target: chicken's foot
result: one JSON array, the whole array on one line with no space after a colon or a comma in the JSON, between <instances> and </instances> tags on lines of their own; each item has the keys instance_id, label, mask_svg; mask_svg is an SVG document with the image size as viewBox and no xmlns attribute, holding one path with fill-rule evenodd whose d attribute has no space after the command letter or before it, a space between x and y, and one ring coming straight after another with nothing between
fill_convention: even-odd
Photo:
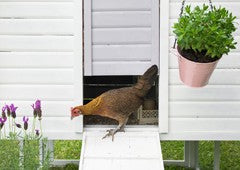
<instances>
[{"instance_id":1,"label":"chicken's foot","mask_svg":"<svg viewBox=\"0 0 240 170\"><path fill-rule=\"evenodd\" d=\"M112 136L112 141L114 141L114 135L118 132L125 132L124 127L126 124L128 120L128 118L126 119L125 120L123 123L119 124L117 128L115 129L111 129L106 131L109 132L101 139L105 139L107 137Z\"/></svg>"},{"instance_id":2,"label":"chicken's foot","mask_svg":"<svg viewBox=\"0 0 240 170\"><path fill-rule=\"evenodd\" d=\"M118 129L111 129L106 131L108 131L108 133L101 139L105 139L107 137L112 136L112 141L114 141L114 136L118 131Z\"/></svg>"}]
</instances>

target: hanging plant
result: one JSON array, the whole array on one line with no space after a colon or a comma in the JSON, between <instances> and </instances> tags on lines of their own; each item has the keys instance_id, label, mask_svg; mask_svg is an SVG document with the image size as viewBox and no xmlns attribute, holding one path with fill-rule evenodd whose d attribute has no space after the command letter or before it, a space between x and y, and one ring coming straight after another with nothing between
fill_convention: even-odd
<instances>
[{"instance_id":1,"label":"hanging plant","mask_svg":"<svg viewBox=\"0 0 240 170\"><path fill-rule=\"evenodd\" d=\"M173 27L174 31L173 31L177 38L177 48L179 59L180 77L183 82L187 85L194 87L201 87L207 84L210 77L219 60L224 54L228 54L231 49L235 49L237 44L234 40L233 33L236 29L234 22L236 18L234 15L224 8L220 7L219 8L213 7L211 9L205 4L201 7L197 6L192 11L191 6L186 6L182 13L181 17L179 18L177 23L175 23Z\"/></svg>"}]
</instances>

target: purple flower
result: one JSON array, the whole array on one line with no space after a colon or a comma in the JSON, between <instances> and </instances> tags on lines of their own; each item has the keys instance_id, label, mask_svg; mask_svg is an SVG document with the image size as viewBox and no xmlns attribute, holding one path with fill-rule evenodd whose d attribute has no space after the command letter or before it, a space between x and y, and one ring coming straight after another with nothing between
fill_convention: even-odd
<instances>
[{"instance_id":1,"label":"purple flower","mask_svg":"<svg viewBox=\"0 0 240 170\"><path fill-rule=\"evenodd\" d=\"M10 107L11 114L14 119L16 118L16 109L19 107L15 107L14 104L11 104Z\"/></svg>"},{"instance_id":2,"label":"purple flower","mask_svg":"<svg viewBox=\"0 0 240 170\"><path fill-rule=\"evenodd\" d=\"M7 118L6 117L4 118L0 118L0 131L4 125L5 121L6 123Z\"/></svg>"},{"instance_id":3,"label":"purple flower","mask_svg":"<svg viewBox=\"0 0 240 170\"><path fill-rule=\"evenodd\" d=\"M41 135L40 134L38 129L35 130L37 136Z\"/></svg>"},{"instance_id":4,"label":"purple flower","mask_svg":"<svg viewBox=\"0 0 240 170\"><path fill-rule=\"evenodd\" d=\"M9 105L5 105L5 107L7 110L7 115L9 118L11 114L11 110L9 106Z\"/></svg>"},{"instance_id":5,"label":"purple flower","mask_svg":"<svg viewBox=\"0 0 240 170\"><path fill-rule=\"evenodd\" d=\"M4 111L8 108L5 106L3 107L2 108L2 117L5 118L6 118L6 112Z\"/></svg>"},{"instance_id":6,"label":"purple flower","mask_svg":"<svg viewBox=\"0 0 240 170\"><path fill-rule=\"evenodd\" d=\"M11 112L15 112L18 107L15 107L14 104L11 104L10 107Z\"/></svg>"},{"instance_id":7,"label":"purple flower","mask_svg":"<svg viewBox=\"0 0 240 170\"><path fill-rule=\"evenodd\" d=\"M34 118L36 118L38 115L40 121L42 116L41 104L41 100L36 100L35 104L33 104L31 105L34 110L33 111Z\"/></svg>"},{"instance_id":8,"label":"purple flower","mask_svg":"<svg viewBox=\"0 0 240 170\"><path fill-rule=\"evenodd\" d=\"M0 118L0 123L5 123L7 119L8 118Z\"/></svg>"},{"instance_id":9,"label":"purple flower","mask_svg":"<svg viewBox=\"0 0 240 170\"><path fill-rule=\"evenodd\" d=\"M27 130L28 128L28 120L30 119L24 116L23 118L24 126L24 130Z\"/></svg>"},{"instance_id":10,"label":"purple flower","mask_svg":"<svg viewBox=\"0 0 240 170\"><path fill-rule=\"evenodd\" d=\"M19 124L15 123L16 127L21 128L22 127L21 124Z\"/></svg>"}]
</instances>

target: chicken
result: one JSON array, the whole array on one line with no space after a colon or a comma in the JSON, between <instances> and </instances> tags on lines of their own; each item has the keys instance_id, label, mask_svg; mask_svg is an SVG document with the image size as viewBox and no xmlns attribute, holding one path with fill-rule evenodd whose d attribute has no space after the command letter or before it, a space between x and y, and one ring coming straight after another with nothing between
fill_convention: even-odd
<instances>
[{"instance_id":1,"label":"chicken","mask_svg":"<svg viewBox=\"0 0 240 170\"><path fill-rule=\"evenodd\" d=\"M116 129L111 129L106 132L108 132L103 138L103 139L109 136L112 136L112 140L114 140L114 136L117 132L124 131L124 127L126 124L130 115L136 111L143 104L144 96L146 96L148 92L154 83L154 82L157 77L158 71L158 67L155 65L153 65L140 77L138 81L134 86L110 90L102 94L85 105L77 106L71 109L71 119L77 116L82 115L86 116L89 115L99 115L105 117L111 118L117 120L119 124Z\"/></svg>"}]
</instances>

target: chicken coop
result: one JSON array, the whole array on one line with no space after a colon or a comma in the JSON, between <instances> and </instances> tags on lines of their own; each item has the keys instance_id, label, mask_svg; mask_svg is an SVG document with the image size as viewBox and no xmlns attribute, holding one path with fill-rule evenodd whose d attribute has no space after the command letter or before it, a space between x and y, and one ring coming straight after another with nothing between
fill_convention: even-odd
<instances>
[{"instance_id":1,"label":"chicken coop","mask_svg":"<svg viewBox=\"0 0 240 170\"><path fill-rule=\"evenodd\" d=\"M186 165L192 167L197 167L197 141L206 140L219 141L240 140L240 10L240 0L213 0L213 5L225 7L231 11L237 18L236 22L237 30L234 35L238 47L222 58L211 78L209 84L203 88L190 88L182 84L179 77L177 59L170 51L174 43L174 37L172 29L173 24L179 16L182 0L177 0L0 0L0 103L9 103L13 102L19 107L18 114L22 116L26 115L32 118L31 103L37 98L42 100L43 116L43 134L49 138L51 147L54 140L82 140L86 142L83 146L82 157L87 162L91 159L100 159L102 155L93 156L88 148L93 140L98 140L90 134L104 131L109 128L115 126L116 122L110 120L97 117L84 118L80 117L70 120L70 107L88 102L106 90L133 85L149 66L156 64L159 68L159 78L152 88L143 105L137 112L133 114L126 128L126 134L132 134L131 138L136 138L143 142L147 137L150 146L156 138L160 141L169 140L180 140L185 141L185 160L175 162L166 160L165 163ZM189 0L185 3L194 6L209 2L205 0ZM216 141L215 168L219 166L219 143ZM162 159L160 148L156 145L158 153L150 159L145 155L144 159L154 160ZM62 164L68 161L55 160L55 164ZM141 135L150 132L145 137ZM142 146L139 142L136 146Z\"/></svg>"}]
</instances>

